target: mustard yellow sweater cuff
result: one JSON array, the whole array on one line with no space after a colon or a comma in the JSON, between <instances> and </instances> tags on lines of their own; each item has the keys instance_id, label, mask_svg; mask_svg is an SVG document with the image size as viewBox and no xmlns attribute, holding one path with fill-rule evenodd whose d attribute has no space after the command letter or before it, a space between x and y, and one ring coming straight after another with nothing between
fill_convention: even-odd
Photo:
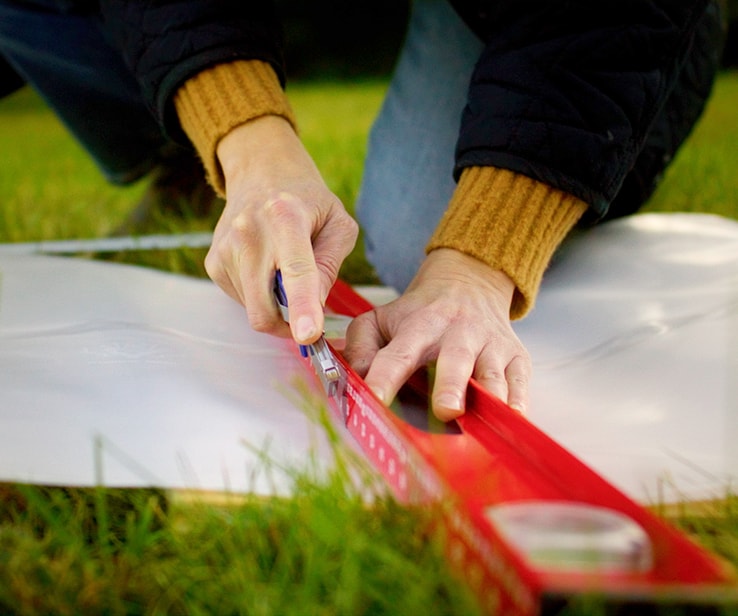
<instances>
[{"instance_id":1,"label":"mustard yellow sweater cuff","mask_svg":"<svg viewBox=\"0 0 738 616\"><path fill-rule=\"evenodd\" d=\"M225 193L225 183L216 152L219 141L232 129L250 120L266 115L276 115L286 118L295 128L296 124L294 115L276 74L270 64L257 60L239 60L212 67L187 80L178 90L173 101L182 127L201 157L210 183L222 197Z\"/></svg>"},{"instance_id":2,"label":"mustard yellow sweater cuff","mask_svg":"<svg viewBox=\"0 0 738 616\"><path fill-rule=\"evenodd\" d=\"M543 274L555 250L588 207L584 202L569 194L517 173L493 167L469 167L463 171L447 210L427 246L427 252L441 247L452 248L474 257L507 274L517 286L509 316L514 320L525 316L533 306Z\"/></svg>"}]
</instances>

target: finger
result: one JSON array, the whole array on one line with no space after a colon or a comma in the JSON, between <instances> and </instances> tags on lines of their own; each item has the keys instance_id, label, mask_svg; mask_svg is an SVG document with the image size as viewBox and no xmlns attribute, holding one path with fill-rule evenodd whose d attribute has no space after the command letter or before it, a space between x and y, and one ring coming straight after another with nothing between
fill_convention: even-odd
<instances>
[{"instance_id":1,"label":"finger","mask_svg":"<svg viewBox=\"0 0 738 616\"><path fill-rule=\"evenodd\" d=\"M259 256L264 253L263 236L252 222L252 218L243 211L237 216L232 216L231 211L240 207L240 201L230 198L214 230L212 244L205 258L204 265L209 277L231 297L247 308L252 303L249 292L255 288L252 272L244 273L243 268L248 266L252 261L260 261ZM268 318L255 318L256 324L260 322L270 322ZM251 281L250 285L244 285L242 280ZM266 327L258 327L259 331L263 331Z\"/></svg>"},{"instance_id":2,"label":"finger","mask_svg":"<svg viewBox=\"0 0 738 616\"><path fill-rule=\"evenodd\" d=\"M365 382L382 402L389 405L392 401L401 387L419 367L425 363L429 354L428 348L432 342L423 336L409 332L405 332L393 339L377 352L365 378Z\"/></svg>"},{"instance_id":3,"label":"finger","mask_svg":"<svg viewBox=\"0 0 738 616\"><path fill-rule=\"evenodd\" d=\"M522 356L516 356L509 363L505 371L508 389L508 393L507 402L510 407L522 413L526 413L529 406L529 386L532 369L529 358Z\"/></svg>"},{"instance_id":4,"label":"finger","mask_svg":"<svg viewBox=\"0 0 738 616\"><path fill-rule=\"evenodd\" d=\"M341 265L345 259L354 248L358 235L358 226L355 220L348 215L339 203L340 211L329 221L313 240L314 257L321 277L321 303L324 303L337 278Z\"/></svg>"},{"instance_id":5,"label":"finger","mask_svg":"<svg viewBox=\"0 0 738 616\"><path fill-rule=\"evenodd\" d=\"M267 249L259 229L248 212L242 211L239 215L229 220L221 218L214 234L214 241L206 258L206 268L210 276L230 295L244 306L251 327L257 331L274 335L289 336L289 330L277 308L273 294L273 267L268 266L271 260L265 257Z\"/></svg>"},{"instance_id":6,"label":"finger","mask_svg":"<svg viewBox=\"0 0 738 616\"><path fill-rule=\"evenodd\" d=\"M475 366L476 352L468 346L456 344L452 347L442 346L440 350L436 365L435 378L432 394L432 411L440 421L449 421L464 413L467 387Z\"/></svg>"},{"instance_id":7,"label":"finger","mask_svg":"<svg viewBox=\"0 0 738 616\"><path fill-rule=\"evenodd\" d=\"M244 299L241 294L234 285L227 271L223 266L218 253L217 247L213 244L207 254L204 263L205 270L211 280L230 297L237 302L243 305Z\"/></svg>"},{"instance_id":8,"label":"finger","mask_svg":"<svg viewBox=\"0 0 738 616\"><path fill-rule=\"evenodd\" d=\"M239 273L241 277L240 285L244 290L244 294L247 298L246 311L250 324L254 330L283 337L292 337L291 328L285 321L278 307L274 291L275 278L276 274L275 268L269 267L266 263L256 264L252 261L244 261L239 268Z\"/></svg>"},{"instance_id":9,"label":"finger","mask_svg":"<svg viewBox=\"0 0 738 616\"><path fill-rule=\"evenodd\" d=\"M477 359L477 364L473 374L478 383L485 389L504 402L508 400L508 385L505 372L507 360L501 355L499 351L490 345L487 345Z\"/></svg>"},{"instance_id":10,"label":"finger","mask_svg":"<svg viewBox=\"0 0 738 616\"><path fill-rule=\"evenodd\" d=\"M283 283L288 302L290 329L295 340L301 344L309 344L315 342L320 336L323 330L323 309L321 301L321 280L315 260L311 240L311 227L303 206L295 198L285 195L280 195L270 201L265 207L266 215L269 221L269 228L273 230L272 241L275 251L276 262L275 267L281 270Z\"/></svg>"},{"instance_id":11,"label":"finger","mask_svg":"<svg viewBox=\"0 0 738 616\"><path fill-rule=\"evenodd\" d=\"M239 303L245 305L244 299L240 286L240 279L236 276L235 282L231 276L231 271L235 271L233 260L234 255L231 244L228 240L228 234L220 231L220 222L214 232L213 240L204 260L204 266L207 274L226 294Z\"/></svg>"},{"instance_id":12,"label":"finger","mask_svg":"<svg viewBox=\"0 0 738 616\"><path fill-rule=\"evenodd\" d=\"M343 351L343 356L357 373L364 379L379 349L385 345L386 341L382 335L377 321L377 311L373 310L358 316L352 320L346 332L346 344Z\"/></svg>"},{"instance_id":13,"label":"finger","mask_svg":"<svg viewBox=\"0 0 738 616\"><path fill-rule=\"evenodd\" d=\"M320 301L320 278L316 268L302 262L286 261L280 266L286 296L288 301L289 321L293 338L300 344L312 344L322 335L324 324L324 317L322 305Z\"/></svg>"}]
</instances>

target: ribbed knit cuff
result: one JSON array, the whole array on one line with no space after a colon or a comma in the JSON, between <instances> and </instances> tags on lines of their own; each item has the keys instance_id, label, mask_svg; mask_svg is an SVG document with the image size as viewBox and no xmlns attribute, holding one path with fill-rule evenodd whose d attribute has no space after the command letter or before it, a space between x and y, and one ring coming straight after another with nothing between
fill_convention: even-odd
<instances>
[{"instance_id":1,"label":"ribbed knit cuff","mask_svg":"<svg viewBox=\"0 0 738 616\"><path fill-rule=\"evenodd\" d=\"M219 141L232 129L250 120L266 115L276 115L286 118L295 128L296 124L294 115L276 74L270 64L257 60L238 60L212 67L187 80L175 95L174 103L182 127L201 157L210 183L222 197L225 193L225 183L216 152Z\"/></svg>"},{"instance_id":2,"label":"ribbed knit cuff","mask_svg":"<svg viewBox=\"0 0 738 616\"><path fill-rule=\"evenodd\" d=\"M496 270L504 271L517 286L510 311L511 319L523 318L533 306L543 274L555 250L588 207L584 202L564 192L517 173L492 167L469 167L463 171L447 210L427 246L427 252L443 247L452 248L481 260Z\"/></svg>"}]
</instances>

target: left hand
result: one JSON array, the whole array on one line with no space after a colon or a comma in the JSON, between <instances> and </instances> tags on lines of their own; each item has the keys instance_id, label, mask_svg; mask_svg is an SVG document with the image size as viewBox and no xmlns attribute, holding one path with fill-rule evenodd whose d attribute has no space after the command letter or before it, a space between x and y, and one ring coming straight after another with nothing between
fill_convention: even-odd
<instances>
[{"instance_id":1,"label":"left hand","mask_svg":"<svg viewBox=\"0 0 738 616\"><path fill-rule=\"evenodd\" d=\"M486 389L522 413L527 409L531 363L528 353L511 328L509 312L515 286L507 275L470 256L452 249L443 248L431 251L405 293L398 299L354 319L347 332L344 356L382 401L388 405L405 382L419 367L437 359L435 378L431 401L434 414L444 422L464 413L467 384L472 376Z\"/></svg>"}]
</instances>

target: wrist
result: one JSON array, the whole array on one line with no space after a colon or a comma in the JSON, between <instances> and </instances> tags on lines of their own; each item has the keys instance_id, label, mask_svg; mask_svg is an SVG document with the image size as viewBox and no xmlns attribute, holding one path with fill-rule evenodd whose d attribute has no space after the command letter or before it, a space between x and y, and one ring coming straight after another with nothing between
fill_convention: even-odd
<instances>
[{"instance_id":1,"label":"wrist","mask_svg":"<svg viewBox=\"0 0 738 616\"><path fill-rule=\"evenodd\" d=\"M498 298L502 307L509 312L516 292L516 285L512 278L504 271L493 267L473 256L452 248L437 248L428 253L420 269L418 278L422 280L429 278L436 280L452 282L465 282L479 289L487 289L494 292L494 297Z\"/></svg>"},{"instance_id":2,"label":"wrist","mask_svg":"<svg viewBox=\"0 0 738 616\"><path fill-rule=\"evenodd\" d=\"M475 257L495 270L504 271L516 284L511 311L511 318L519 318L525 315L533 306L543 274L556 248L586 209L585 203L566 193L520 174L492 167L471 167L464 171L447 210L426 249L430 251L443 247L451 248Z\"/></svg>"},{"instance_id":3,"label":"wrist","mask_svg":"<svg viewBox=\"0 0 738 616\"><path fill-rule=\"evenodd\" d=\"M216 158L226 182L240 175L262 171L273 172L277 167L282 174L297 156L303 157L306 153L291 124L284 117L273 115L265 115L234 127L219 141L216 150Z\"/></svg>"}]
</instances>

